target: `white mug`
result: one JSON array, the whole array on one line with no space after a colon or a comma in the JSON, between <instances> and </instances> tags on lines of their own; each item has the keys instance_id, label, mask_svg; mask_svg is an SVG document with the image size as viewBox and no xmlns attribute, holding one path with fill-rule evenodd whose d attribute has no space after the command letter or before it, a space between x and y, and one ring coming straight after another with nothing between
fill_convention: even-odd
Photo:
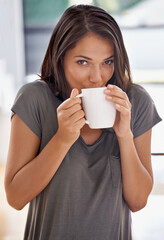
<instances>
[{"instance_id":1,"label":"white mug","mask_svg":"<svg viewBox=\"0 0 164 240\"><path fill-rule=\"evenodd\" d=\"M81 91L82 93L76 96L78 97L82 97L82 102L84 113L85 111L86 122L89 126L90 128L94 129L109 128L113 126L115 119L116 114L116 110L114 106L114 103L107 101L105 98L104 89L105 91L106 87L102 87L98 88L90 88L82 89Z\"/></svg>"}]
</instances>

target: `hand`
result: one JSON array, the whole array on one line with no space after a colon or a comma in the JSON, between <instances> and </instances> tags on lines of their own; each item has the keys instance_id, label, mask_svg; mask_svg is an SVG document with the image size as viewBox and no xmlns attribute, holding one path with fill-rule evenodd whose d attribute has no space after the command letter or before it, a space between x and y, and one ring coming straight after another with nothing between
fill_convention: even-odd
<instances>
[{"instance_id":1,"label":"hand","mask_svg":"<svg viewBox=\"0 0 164 240\"><path fill-rule=\"evenodd\" d=\"M81 103L81 99L77 97L76 97L79 93L80 92L76 89L73 89L71 93L70 98L64 101L57 109L57 113L58 123L59 127L57 133L61 140L67 144L72 144L77 140L80 135L80 130L85 124L84 112L82 109Z\"/></svg>"},{"instance_id":2,"label":"hand","mask_svg":"<svg viewBox=\"0 0 164 240\"><path fill-rule=\"evenodd\" d=\"M130 134L132 134L130 127L131 113L131 104L126 93L121 89L118 87L114 85L111 85L109 84L104 92L106 95L106 100L111 102L115 103L115 107L117 111L116 113L116 117L115 122L113 128L118 138L122 138L126 137Z\"/></svg>"}]
</instances>

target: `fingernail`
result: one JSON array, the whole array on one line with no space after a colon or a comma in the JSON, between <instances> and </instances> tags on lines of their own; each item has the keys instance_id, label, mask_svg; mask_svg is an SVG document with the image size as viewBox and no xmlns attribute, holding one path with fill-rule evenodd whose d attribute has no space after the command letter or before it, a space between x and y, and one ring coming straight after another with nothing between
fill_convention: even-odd
<instances>
[{"instance_id":1,"label":"fingernail","mask_svg":"<svg viewBox=\"0 0 164 240\"><path fill-rule=\"evenodd\" d=\"M112 97L110 96L106 96L107 99L112 99Z\"/></svg>"},{"instance_id":2,"label":"fingernail","mask_svg":"<svg viewBox=\"0 0 164 240\"><path fill-rule=\"evenodd\" d=\"M108 87L112 89L113 87L113 85L108 85Z\"/></svg>"},{"instance_id":3,"label":"fingernail","mask_svg":"<svg viewBox=\"0 0 164 240\"><path fill-rule=\"evenodd\" d=\"M118 104L115 105L117 106L115 107L120 108L120 105Z\"/></svg>"},{"instance_id":4,"label":"fingernail","mask_svg":"<svg viewBox=\"0 0 164 240\"><path fill-rule=\"evenodd\" d=\"M106 89L105 92L107 94L111 92L109 89Z\"/></svg>"}]
</instances>

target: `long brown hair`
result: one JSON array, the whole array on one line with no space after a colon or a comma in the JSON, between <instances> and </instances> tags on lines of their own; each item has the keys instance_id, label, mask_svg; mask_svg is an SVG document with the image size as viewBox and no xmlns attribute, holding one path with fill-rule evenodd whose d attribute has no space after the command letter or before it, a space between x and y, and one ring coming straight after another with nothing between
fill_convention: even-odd
<instances>
[{"instance_id":1,"label":"long brown hair","mask_svg":"<svg viewBox=\"0 0 164 240\"><path fill-rule=\"evenodd\" d=\"M101 8L95 6L89 5L75 5L70 7L66 10L57 24L52 34L49 44L41 69L41 80L44 80L49 86L56 96L64 100L69 97L70 89L65 77L64 70L64 57L66 52L75 46L75 45L83 36L89 32L93 32L105 38L109 39L113 42L114 46L114 73L112 77L109 81L113 84L115 84L121 88L126 92L132 83L129 62L122 36L119 26L111 15Z\"/></svg>"}]
</instances>

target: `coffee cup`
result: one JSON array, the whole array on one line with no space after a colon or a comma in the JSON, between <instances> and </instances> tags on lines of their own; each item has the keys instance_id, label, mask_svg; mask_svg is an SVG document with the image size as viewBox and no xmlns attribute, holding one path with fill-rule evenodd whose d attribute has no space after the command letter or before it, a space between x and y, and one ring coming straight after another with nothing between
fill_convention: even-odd
<instances>
[{"instance_id":1,"label":"coffee cup","mask_svg":"<svg viewBox=\"0 0 164 240\"><path fill-rule=\"evenodd\" d=\"M83 109L85 113L86 122L89 126L90 128L95 129L109 128L113 126L115 120L116 114L116 110L114 106L114 103L107 101L105 98L104 89L105 91L106 87L101 87L99 88L86 88L81 90L81 94L80 94L75 97L81 97L82 99L82 103Z\"/></svg>"}]
</instances>

